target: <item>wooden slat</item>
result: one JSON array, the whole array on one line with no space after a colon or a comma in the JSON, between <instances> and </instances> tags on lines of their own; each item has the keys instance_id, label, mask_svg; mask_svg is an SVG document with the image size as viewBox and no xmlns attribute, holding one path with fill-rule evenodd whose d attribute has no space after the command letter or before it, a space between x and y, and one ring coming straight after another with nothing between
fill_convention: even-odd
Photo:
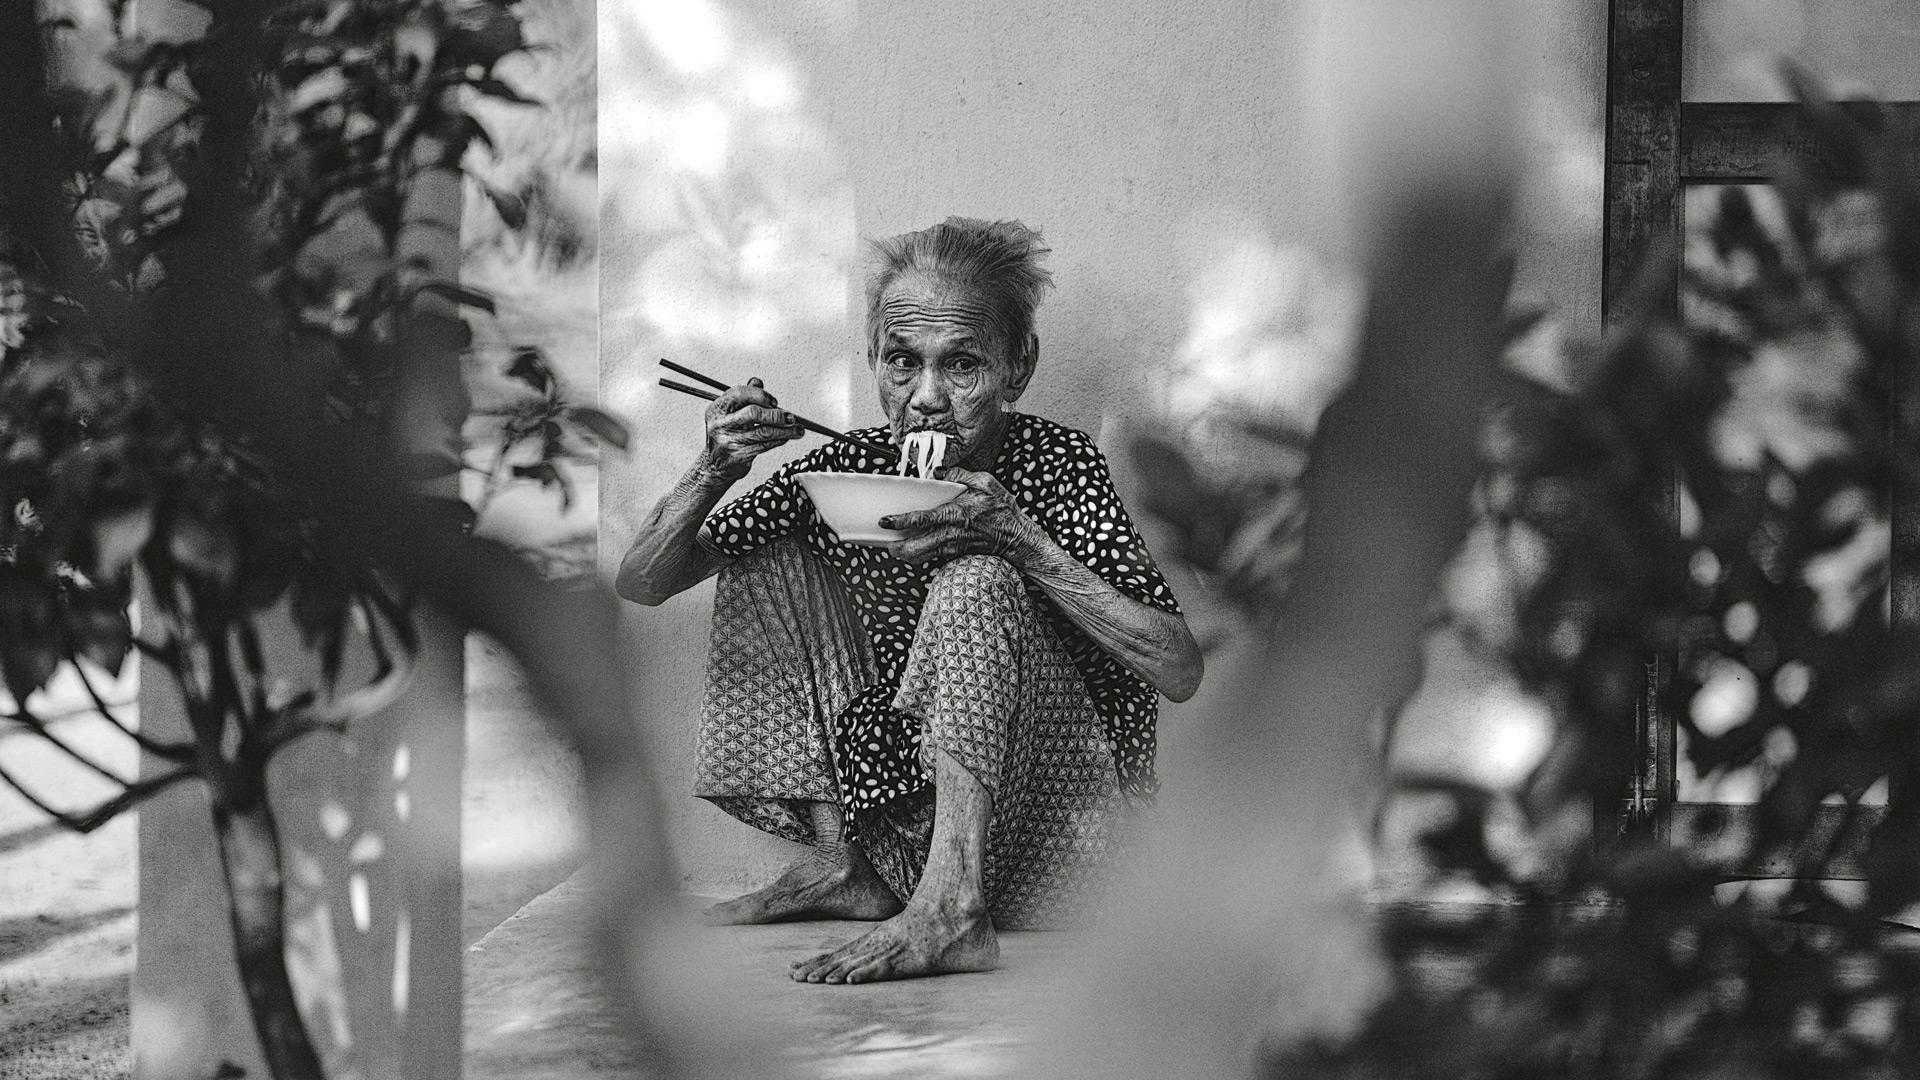
<instances>
[{"instance_id":1,"label":"wooden slat","mask_svg":"<svg viewBox=\"0 0 1920 1080\"><path fill-rule=\"evenodd\" d=\"M1602 296L1603 322L1609 327L1642 315L1672 313L1677 303L1678 259L1683 218L1679 158L1682 33L1684 0L1610 0ZM1659 831L1663 819L1658 811L1671 800L1671 754L1663 752L1672 726L1652 708L1658 694L1648 693L1633 720L1631 758L1635 765L1618 808L1597 804L1596 836L1609 837L1621 832ZM1667 284L1635 293L1632 284L1641 278ZM1657 664L1649 671L1649 689L1657 687L1660 671Z\"/></svg>"},{"instance_id":2,"label":"wooden slat","mask_svg":"<svg viewBox=\"0 0 1920 1080\"><path fill-rule=\"evenodd\" d=\"M1669 822L1671 842L1700 857L1705 864L1729 877L1752 878L1792 878L1808 853L1831 841L1843 822L1845 807L1819 806L1813 823L1795 848L1759 852L1753 859L1738 857L1752 848L1758 825L1757 806L1744 804L1677 803L1672 806ZM1884 806L1863 806L1856 809L1854 820L1843 837L1823 879L1854 880L1863 876L1859 858L1872 831L1886 817Z\"/></svg>"},{"instance_id":3,"label":"wooden slat","mask_svg":"<svg viewBox=\"0 0 1920 1080\"><path fill-rule=\"evenodd\" d=\"M1655 290L1635 302L1627 293L1647 257L1661 259L1662 266L1645 268L1663 280L1677 280L1681 198L1679 156L1682 0L1613 0L1610 13L1605 199L1606 203L1602 305L1604 321L1611 325L1634 315L1629 306L1637 301L1670 311L1675 301L1671 290Z\"/></svg>"},{"instance_id":4,"label":"wooden slat","mask_svg":"<svg viewBox=\"0 0 1920 1080\"><path fill-rule=\"evenodd\" d=\"M1805 124L1801 108L1793 103L1710 103L1687 103L1680 106L1680 172L1684 183L1739 183L1766 182L1785 161L1791 161L1819 175L1848 179L1843 159ZM1911 145L1915 133L1920 131L1920 102L1894 102L1882 104L1888 123L1907 133Z\"/></svg>"}]
</instances>

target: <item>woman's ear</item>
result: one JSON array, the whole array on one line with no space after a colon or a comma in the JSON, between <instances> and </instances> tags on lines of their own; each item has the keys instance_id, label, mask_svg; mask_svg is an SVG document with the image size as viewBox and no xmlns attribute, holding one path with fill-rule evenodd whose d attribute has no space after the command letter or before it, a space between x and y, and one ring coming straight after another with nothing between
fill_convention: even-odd
<instances>
[{"instance_id":1,"label":"woman's ear","mask_svg":"<svg viewBox=\"0 0 1920 1080\"><path fill-rule=\"evenodd\" d=\"M1030 333L1014 360L1012 373L1003 395L1004 401L1010 404L1018 400L1024 393L1037 367L1039 347L1039 340L1037 334Z\"/></svg>"}]
</instances>

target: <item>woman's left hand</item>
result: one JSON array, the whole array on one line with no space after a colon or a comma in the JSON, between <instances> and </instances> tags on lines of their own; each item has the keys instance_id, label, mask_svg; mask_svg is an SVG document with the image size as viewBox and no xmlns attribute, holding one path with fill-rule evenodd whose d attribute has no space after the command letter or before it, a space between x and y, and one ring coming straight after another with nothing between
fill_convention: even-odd
<instances>
[{"instance_id":1,"label":"woman's left hand","mask_svg":"<svg viewBox=\"0 0 1920 1080\"><path fill-rule=\"evenodd\" d=\"M990 474L952 467L940 471L939 478L963 484L967 488L948 502L932 509L882 517L879 525L909 534L905 538L882 545L894 556L910 563L943 563L965 555L983 554L1002 558L1019 568L1032 548L1039 527L1018 508L1009 492Z\"/></svg>"}]
</instances>

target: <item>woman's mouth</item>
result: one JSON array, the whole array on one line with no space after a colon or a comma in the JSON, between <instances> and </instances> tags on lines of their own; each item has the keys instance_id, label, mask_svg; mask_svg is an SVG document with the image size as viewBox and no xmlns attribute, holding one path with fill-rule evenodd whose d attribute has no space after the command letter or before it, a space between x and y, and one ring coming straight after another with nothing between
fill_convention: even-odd
<instances>
[{"instance_id":1,"label":"woman's mouth","mask_svg":"<svg viewBox=\"0 0 1920 1080\"><path fill-rule=\"evenodd\" d=\"M960 444L964 442L963 436L953 427L941 425L925 425L902 430L896 436L896 443L903 442L908 436L921 432L937 432L946 436L950 444Z\"/></svg>"}]
</instances>

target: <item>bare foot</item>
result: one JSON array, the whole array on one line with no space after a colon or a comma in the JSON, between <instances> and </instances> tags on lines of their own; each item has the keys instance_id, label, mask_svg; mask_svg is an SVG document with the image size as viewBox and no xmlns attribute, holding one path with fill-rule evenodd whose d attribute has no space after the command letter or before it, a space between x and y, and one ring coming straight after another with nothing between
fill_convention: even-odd
<instances>
[{"instance_id":1,"label":"bare foot","mask_svg":"<svg viewBox=\"0 0 1920 1080\"><path fill-rule=\"evenodd\" d=\"M796 981L814 983L858 983L990 970L997 965L999 950L996 934L983 905L921 901L917 896L901 913L835 951L793 965L789 975Z\"/></svg>"},{"instance_id":2,"label":"bare foot","mask_svg":"<svg viewBox=\"0 0 1920 1080\"><path fill-rule=\"evenodd\" d=\"M707 908L702 914L708 925L743 925L818 918L881 920L900 912L903 907L857 845L850 844L836 853L827 853L817 848L784 871L781 876L765 888Z\"/></svg>"}]
</instances>

